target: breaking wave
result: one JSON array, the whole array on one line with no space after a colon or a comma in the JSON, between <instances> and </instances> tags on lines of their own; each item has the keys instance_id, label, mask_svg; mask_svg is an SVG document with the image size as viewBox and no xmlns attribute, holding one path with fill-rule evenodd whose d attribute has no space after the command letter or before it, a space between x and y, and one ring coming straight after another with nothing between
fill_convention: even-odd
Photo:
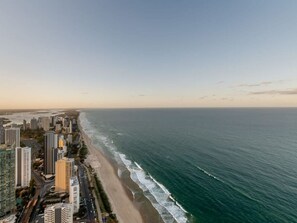
<instances>
[{"instance_id":1,"label":"breaking wave","mask_svg":"<svg viewBox=\"0 0 297 223\"><path fill-rule=\"evenodd\" d=\"M156 180L137 163L128 159L125 154L118 152L113 142L107 137L99 133L99 131L92 127L91 123L88 120L85 112L81 112L79 117L81 125L84 131L91 139L93 144L103 145L114 157L119 164L124 165L127 170L129 171L130 177L139 187L142 191L145 197L150 201L153 206L158 212L165 223L187 223L188 221L186 214L187 214L186 210L176 201L166 187ZM118 169L118 176L121 177L122 171ZM134 197L133 190L132 192Z\"/></svg>"}]
</instances>

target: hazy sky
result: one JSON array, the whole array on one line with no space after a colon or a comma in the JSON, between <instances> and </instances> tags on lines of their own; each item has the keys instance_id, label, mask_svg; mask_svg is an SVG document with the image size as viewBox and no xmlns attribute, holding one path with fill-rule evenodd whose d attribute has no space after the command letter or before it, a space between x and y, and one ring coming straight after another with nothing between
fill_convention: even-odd
<instances>
[{"instance_id":1,"label":"hazy sky","mask_svg":"<svg viewBox=\"0 0 297 223\"><path fill-rule=\"evenodd\" d=\"M28 1L1 0L0 8L0 108L115 107L202 107L243 106L297 106L297 1L263 0L192 0L181 1L169 0L130 0L46 1L42 0Z\"/></svg>"}]
</instances>

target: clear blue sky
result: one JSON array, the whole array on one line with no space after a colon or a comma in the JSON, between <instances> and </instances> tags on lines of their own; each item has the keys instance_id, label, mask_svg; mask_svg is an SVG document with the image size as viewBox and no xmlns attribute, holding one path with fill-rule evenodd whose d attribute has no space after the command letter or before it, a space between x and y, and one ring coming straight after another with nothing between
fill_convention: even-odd
<instances>
[{"instance_id":1,"label":"clear blue sky","mask_svg":"<svg viewBox=\"0 0 297 223\"><path fill-rule=\"evenodd\" d=\"M258 106L297 106L297 1L261 0L231 0L177 1L171 0L127 1L123 0L119 1L73 1L13 1L5 0L0 2L0 108L29 108L66 107L167 107Z\"/></svg>"}]
</instances>

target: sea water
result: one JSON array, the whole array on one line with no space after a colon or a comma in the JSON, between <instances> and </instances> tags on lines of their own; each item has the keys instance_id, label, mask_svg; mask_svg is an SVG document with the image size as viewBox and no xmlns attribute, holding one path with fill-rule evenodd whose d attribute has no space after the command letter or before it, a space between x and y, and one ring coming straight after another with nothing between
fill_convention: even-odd
<instances>
[{"instance_id":1,"label":"sea water","mask_svg":"<svg viewBox=\"0 0 297 223\"><path fill-rule=\"evenodd\" d=\"M203 223L214 222L252 222L256 223L291 222L297 222L297 109L273 108L234 109L110 109L82 110L80 117L82 127L91 138L94 144L101 148L115 160L119 166L118 172L119 178L124 171L129 171L129 176L139 187L144 195L158 212L164 222L199 222Z\"/></svg>"}]
</instances>

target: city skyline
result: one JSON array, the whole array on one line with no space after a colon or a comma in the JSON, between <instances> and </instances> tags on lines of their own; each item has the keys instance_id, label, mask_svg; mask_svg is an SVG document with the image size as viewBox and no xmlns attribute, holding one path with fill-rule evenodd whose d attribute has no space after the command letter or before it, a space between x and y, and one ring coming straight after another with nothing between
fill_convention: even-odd
<instances>
[{"instance_id":1,"label":"city skyline","mask_svg":"<svg viewBox=\"0 0 297 223\"><path fill-rule=\"evenodd\" d=\"M256 1L240 2L231 0L222 2L200 1L149 1L145 2L131 1L91 1L87 3L79 1L63 2L58 1L44 2L36 1L15 3L6 1L0 3L0 78L1 82L0 109L39 109L62 108L131 108L164 107L297 107L297 47L296 43L297 33L296 1Z\"/></svg>"}]
</instances>

